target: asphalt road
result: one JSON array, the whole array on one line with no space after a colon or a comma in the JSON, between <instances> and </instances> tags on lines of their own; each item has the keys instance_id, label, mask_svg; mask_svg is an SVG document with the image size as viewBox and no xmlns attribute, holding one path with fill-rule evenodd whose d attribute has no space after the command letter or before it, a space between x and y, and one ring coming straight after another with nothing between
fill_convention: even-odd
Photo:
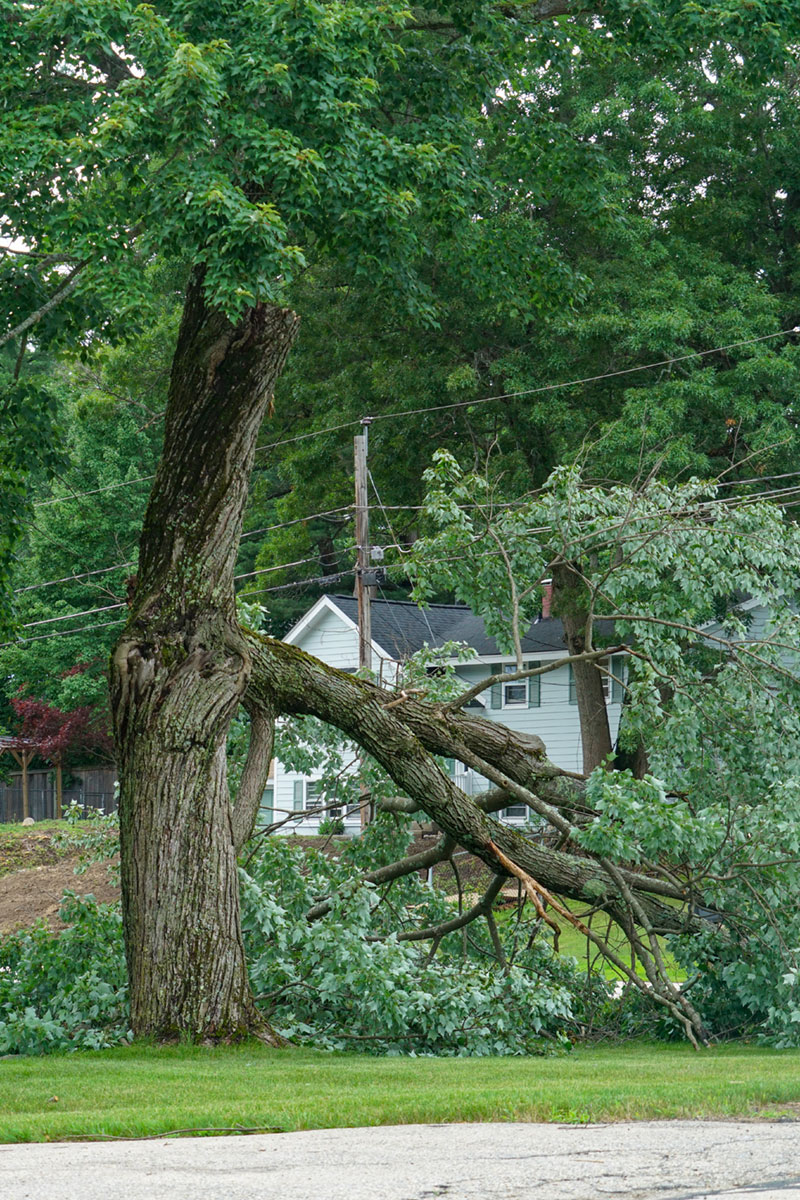
<instances>
[{"instance_id":1,"label":"asphalt road","mask_svg":"<svg viewBox=\"0 0 800 1200\"><path fill-rule=\"evenodd\" d=\"M598 1197L631 1200L800 1200L800 1124L697 1121L573 1126L534 1124L488 1124L373 1127L266 1135L78 1143L0 1145L0 1199L8 1200L258 1200L504 1200L540 1197L550 1200L594 1200Z\"/></svg>"}]
</instances>

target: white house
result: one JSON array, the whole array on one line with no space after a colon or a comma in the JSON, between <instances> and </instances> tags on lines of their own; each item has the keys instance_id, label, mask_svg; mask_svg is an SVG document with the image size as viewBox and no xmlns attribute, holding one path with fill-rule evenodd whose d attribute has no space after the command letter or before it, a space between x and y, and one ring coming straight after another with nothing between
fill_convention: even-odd
<instances>
[{"instance_id":1,"label":"white house","mask_svg":"<svg viewBox=\"0 0 800 1200\"><path fill-rule=\"evenodd\" d=\"M373 671L378 679L391 687L403 662L425 645L433 647L456 641L471 647L478 656L467 661L450 660L466 687L504 669L516 671L515 657L499 653L495 640L486 634L483 620L462 604L434 604L422 609L412 602L377 600L371 604ZM570 667L566 665L544 675L492 687L471 702L472 707L516 730L537 734L544 741L549 757L558 765L573 771L582 770L582 747L574 684ZM357 602L353 596L325 595L296 623L283 640L342 670L355 671L358 665ZM317 779L288 771L276 760L264 801L262 819L270 820L273 809L276 819L292 811L305 813L303 818L284 827L287 832L315 833L324 814L314 813L318 792ZM546 615L533 622L521 640L526 666L542 665L566 656L562 623ZM607 699L612 739L616 738L623 692L622 684L606 677ZM450 766L459 785L472 794L482 791L487 783L457 762ZM357 808L349 812L335 811L345 822L346 830L354 832L361 826ZM505 811L506 820L522 823L527 817L526 807L519 805ZM611 674L621 680L624 669L621 657L611 663Z\"/></svg>"}]
</instances>

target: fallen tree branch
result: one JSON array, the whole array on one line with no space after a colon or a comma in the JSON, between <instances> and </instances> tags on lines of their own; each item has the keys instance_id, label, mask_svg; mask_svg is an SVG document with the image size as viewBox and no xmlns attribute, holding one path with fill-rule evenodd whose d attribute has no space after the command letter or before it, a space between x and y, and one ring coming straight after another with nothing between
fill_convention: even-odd
<instances>
[{"instance_id":1,"label":"fallen tree branch","mask_svg":"<svg viewBox=\"0 0 800 1200\"><path fill-rule=\"evenodd\" d=\"M397 941L412 941L434 940L438 943L447 934L463 928L483 916L487 916L491 911L494 901L502 888L505 876L496 875L493 879L486 891L470 909L437 926L419 930L404 931L397 935ZM371 941L384 940L384 935L375 935L367 939Z\"/></svg>"},{"instance_id":2,"label":"fallen tree branch","mask_svg":"<svg viewBox=\"0 0 800 1200\"><path fill-rule=\"evenodd\" d=\"M379 885L430 867L450 857L455 847L455 842L444 834L435 845L427 850L410 855L366 874L362 878L362 882ZM306 920L311 921L317 920L326 915L332 909L332 899L326 898L313 905L306 913Z\"/></svg>"},{"instance_id":3,"label":"fallen tree branch","mask_svg":"<svg viewBox=\"0 0 800 1200\"><path fill-rule=\"evenodd\" d=\"M549 890L507 858L496 845L494 850L507 870L521 881L537 910L549 925L555 924L544 913L542 900L546 900L554 910L597 946L604 957L625 974L631 983L646 995L651 996L664 1005L681 1024L695 1049L699 1049L697 1034L706 1045L707 1039L698 1016L687 998L678 991L667 977L662 958L660 965L664 973L646 981L642 980L632 966L628 966L616 953L610 945L552 895ZM626 929L625 931L633 947L637 941L641 948L641 940L632 938Z\"/></svg>"},{"instance_id":4,"label":"fallen tree branch","mask_svg":"<svg viewBox=\"0 0 800 1200\"><path fill-rule=\"evenodd\" d=\"M499 846L507 856L557 894L623 914L618 887L605 869L592 859L557 851L534 843L514 829L489 817L441 770L429 751L465 760L466 738L472 736L481 748L488 744L496 756L504 743L517 774L537 779L557 796L559 785L566 782L568 793L582 800L583 794L571 780L564 781L559 770L544 757L539 739L522 737L486 720L455 714L445 717L439 707L415 700L387 713L384 692L375 685L323 664L296 647L247 631L253 666L247 693L254 703L264 703L285 714L312 715L340 729L382 764L400 790L408 795L457 843L483 860L495 874L505 870L491 846ZM679 890L658 879L626 871L625 879L636 892L657 932L684 932L690 923L681 912L659 901L660 896L684 899ZM505 774L496 772L498 785L518 793L519 787ZM330 910L315 906L312 918ZM570 823L561 817L565 830L571 832Z\"/></svg>"}]
</instances>

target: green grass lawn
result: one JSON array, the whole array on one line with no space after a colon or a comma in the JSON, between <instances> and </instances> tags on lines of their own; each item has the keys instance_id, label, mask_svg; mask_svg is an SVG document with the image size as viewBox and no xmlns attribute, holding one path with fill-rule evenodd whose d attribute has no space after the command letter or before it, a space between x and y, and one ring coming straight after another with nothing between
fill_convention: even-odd
<instances>
[{"instance_id":1,"label":"green grass lawn","mask_svg":"<svg viewBox=\"0 0 800 1200\"><path fill-rule=\"evenodd\" d=\"M0 1062L0 1141L37 1141L98 1135L139 1136L177 1130L273 1129L280 1130L405 1123L524 1120L574 1122L687 1117L774 1116L800 1108L800 1051L775 1051L749 1046L725 1046L698 1053L683 1045L631 1043L615 1047L581 1047L566 1055L541 1058L464 1059L386 1058L318 1053L310 1050L271 1051L257 1044L220 1048L136 1046L103 1052L84 1052L36 1058L6 1058Z\"/></svg>"}]
</instances>

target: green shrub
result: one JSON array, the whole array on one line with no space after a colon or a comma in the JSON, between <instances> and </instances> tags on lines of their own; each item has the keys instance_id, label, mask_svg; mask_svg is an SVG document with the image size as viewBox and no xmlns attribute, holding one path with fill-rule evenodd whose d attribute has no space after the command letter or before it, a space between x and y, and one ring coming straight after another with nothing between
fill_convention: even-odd
<instances>
[{"instance_id":1,"label":"green shrub","mask_svg":"<svg viewBox=\"0 0 800 1200\"><path fill-rule=\"evenodd\" d=\"M321 820L319 826L319 834L322 836L334 836L344 834L345 828L343 817L326 817Z\"/></svg>"},{"instance_id":2,"label":"green shrub","mask_svg":"<svg viewBox=\"0 0 800 1200\"><path fill-rule=\"evenodd\" d=\"M99 1049L130 1040L127 982L119 906L98 904L91 896L81 898L67 891L60 912L68 927L60 933L52 931L43 922L0 939L0 1053L39 1054L58 1049Z\"/></svg>"}]
</instances>

